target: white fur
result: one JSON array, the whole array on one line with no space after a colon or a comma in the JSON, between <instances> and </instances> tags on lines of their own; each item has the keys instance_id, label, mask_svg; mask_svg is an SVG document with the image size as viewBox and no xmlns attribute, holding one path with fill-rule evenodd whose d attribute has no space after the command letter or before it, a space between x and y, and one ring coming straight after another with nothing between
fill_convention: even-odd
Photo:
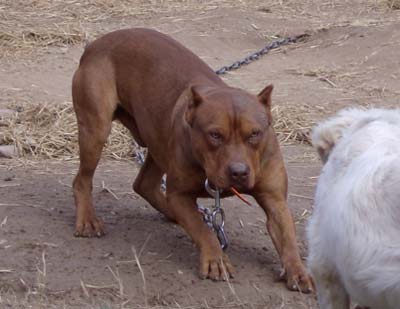
<instances>
[{"instance_id":1,"label":"white fur","mask_svg":"<svg viewBox=\"0 0 400 309\"><path fill-rule=\"evenodd\" d=\"M317 126L313 133L313 143L325 164L319 179L315 199L315 208L308 227L309 252L308 265L316 284L318 299L321 308L326 309L349 308L349 299L361 305L376 309L400 309L400 111L396 110L373 109L367 110L349 109L342 111L335 117Z\"/></svg>"}]
</instances>

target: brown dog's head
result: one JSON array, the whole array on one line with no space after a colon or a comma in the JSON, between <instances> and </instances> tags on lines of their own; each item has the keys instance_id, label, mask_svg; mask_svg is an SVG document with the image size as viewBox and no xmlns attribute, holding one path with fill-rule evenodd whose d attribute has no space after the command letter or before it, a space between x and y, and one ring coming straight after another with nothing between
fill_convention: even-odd
<instances>
[{"instance_id":1,"label":"brown dog's head","mask_svg":"<svg viewBox=\"0 0 400 309\"><path fill-rule=\"evenodd\" d=\"M261 159L266 147L268 137L271 133L270 126L272 121L270 108L271 102L272 85L267 86L257 97L242 90L228 87L222 88L195 85L190 88L190 97L187 109L185 113L185 119L190 128L191 148L194 156L204 169L208 179L216 186L222 189L234 187L240 190L249 190L254 186L256 176L260 168Z\"/></svg>"}]
</instances>

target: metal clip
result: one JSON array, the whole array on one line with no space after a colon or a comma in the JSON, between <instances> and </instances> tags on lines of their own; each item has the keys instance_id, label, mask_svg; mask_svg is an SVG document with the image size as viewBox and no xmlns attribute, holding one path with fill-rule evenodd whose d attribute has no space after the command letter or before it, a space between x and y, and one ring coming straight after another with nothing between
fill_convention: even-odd
<instances>
[{"instance_id":1,"label":"metal clip","mask_svg":"<svg viewBox=\"0 0 400 309\"><path fill-rule=\"evenodd\" d=\"M214 210L211 216L212 220L213 229L214 229L216 233L222 249L224 250L228 247L229 243L224 228L224 221L225 217L224 212L222 208L219 208ZM219 216L219 221L218 219Z\"/></svg>"},{"instance_id":2,"label":"metal clip","mask_svg":"<svg viewBox=\"0 0 400 309\"><path fill-rule=\"evenodd\" d=\"M216 233L222 249L224 250L228 247L229 243L228 239L225 232L224 227L225 221L224 223L225 217L224 211L221 207L220 196L221 191L218 188L214 189L210 186L208 179L206 179L205 184L205 189L215 201L214 209L211 213L209 209L203 207L199 207L199 209L203 214L203 218L210 228L214 230Z\"/></svg>"}]
</instances>

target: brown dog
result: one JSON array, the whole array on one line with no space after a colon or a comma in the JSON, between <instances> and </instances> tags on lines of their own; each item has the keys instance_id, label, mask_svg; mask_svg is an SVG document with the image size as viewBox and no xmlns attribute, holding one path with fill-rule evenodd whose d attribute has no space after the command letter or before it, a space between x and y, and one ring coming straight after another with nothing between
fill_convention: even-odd
<instances>
[{"instance_id":1,"label":"brown dog","mask_svg":"<svg viewBox=\"0 0 400 309\"><path fill-rule=\"evenodd\" d=\"M110 132L112 121L117 119L128 128L139 145L148 148L148 155L133 186L134 190L164 215L182 226L200 250L200 275L204 278L223 279L224 266L229 274L233 276L233 268L228 258L222 251L215 235L204 222L196 207L196 198L207 195L204 189L205 178L229 195L228 189L233 186L242 192L253 195L268 217L267 227L285 270L289 289L300 289L304 292L311 291L311 283L299 256L293 221L286 202L287 188L287 176L277 140L271 122L271 99L272 85L267 86L258 96L228 86L199 58L172 38L152 30L144 29L131 29L112 32L96 40L87 47L80 61L80 65L74 76L72 90L74 106L78 121L79 132L80 166L73 185L77 214L75 235L86 237L104 235L103 224L96 216L92 201L92 180L104 144ZM167 191L165 196L159 189L163 174L167 174Z\"/></svg>"}]
</instances>

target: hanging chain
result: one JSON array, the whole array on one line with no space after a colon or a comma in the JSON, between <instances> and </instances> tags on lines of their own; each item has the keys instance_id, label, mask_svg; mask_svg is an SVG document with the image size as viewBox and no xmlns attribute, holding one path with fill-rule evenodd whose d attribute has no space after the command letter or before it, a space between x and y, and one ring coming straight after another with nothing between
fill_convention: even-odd
<instances>
[{"instance_id":1,"label":"hanging chain","mask_svg":"<svg viewBox=\"0 0 400 309\"><path fill-rule=\"evenodd\" d=\"M210 185L207 178L204 185L206 190L210 195L210 196L214 198L215 203L212 209L199 205L197 205L198 209L203 215L203 219L209 227L209 228L215 232L220 243L222 249L225 251L229 244L229 242L224 229L225 221L225 216L224 211L221 207L220 198L221 190L217 188L213 189Z\"/></svg>"}]
</instances>

